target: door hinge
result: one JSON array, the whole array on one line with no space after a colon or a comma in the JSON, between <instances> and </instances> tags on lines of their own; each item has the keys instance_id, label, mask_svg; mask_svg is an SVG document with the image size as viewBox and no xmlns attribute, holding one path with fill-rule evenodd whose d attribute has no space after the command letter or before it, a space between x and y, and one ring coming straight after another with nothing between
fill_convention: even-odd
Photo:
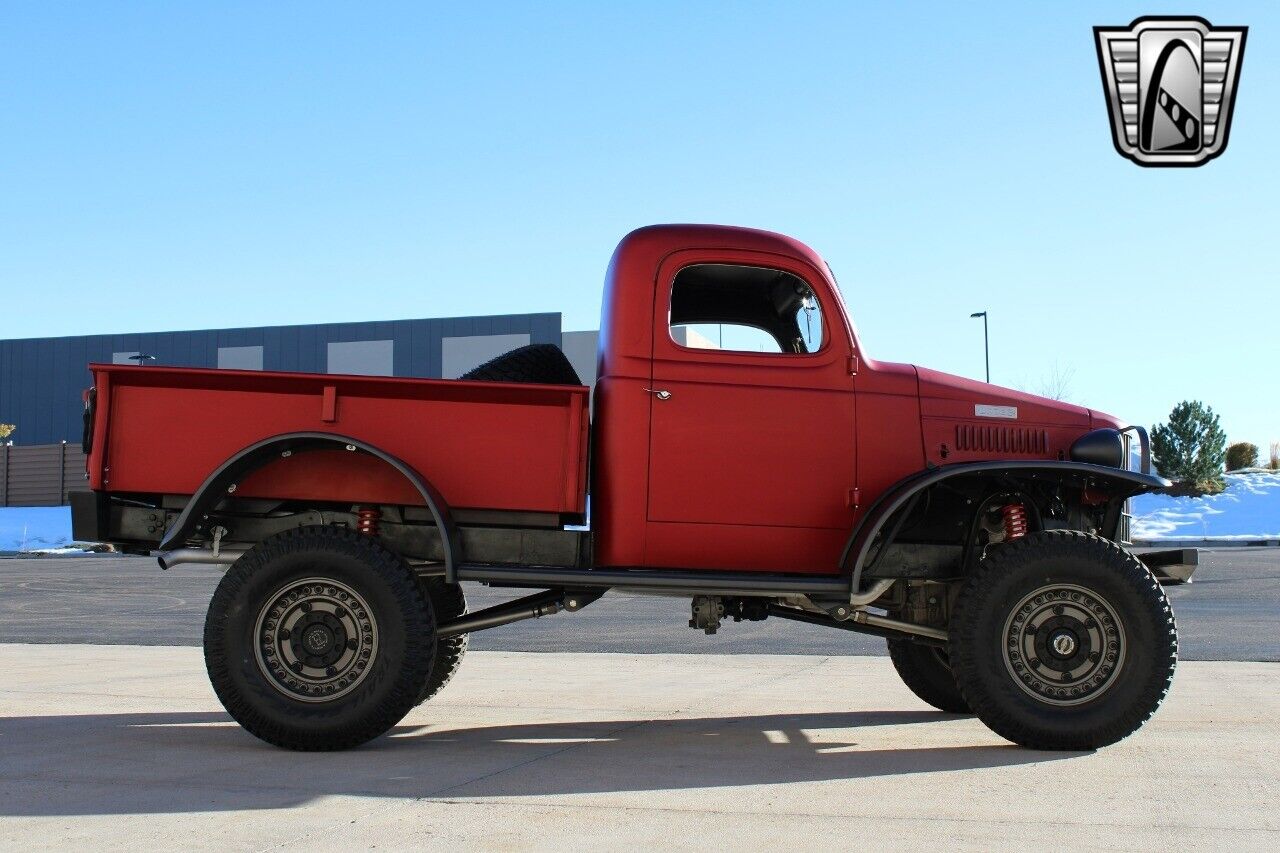
<instances>
[{"instance_id":1,"label":"door hinge","mask_svg":"<svg viewBox=\"0 0 1280 853\"><path fill-rule=\"evenodd\" d=\"M860 489L855 487L847 490L846 501L847 508L854 510L858 510L860 503Z\"/></svg>"},{"instance_id":2,"label":"door hinge","mask_svg":"<svg viewBox=\"0 0 1280 853\"><path fill-rule=\"evenodd\" d=\"M848 375L855 375L858 373L859 365L859 360L857 355L849 355L847 362Z\"/></svg>"}]
</instances>

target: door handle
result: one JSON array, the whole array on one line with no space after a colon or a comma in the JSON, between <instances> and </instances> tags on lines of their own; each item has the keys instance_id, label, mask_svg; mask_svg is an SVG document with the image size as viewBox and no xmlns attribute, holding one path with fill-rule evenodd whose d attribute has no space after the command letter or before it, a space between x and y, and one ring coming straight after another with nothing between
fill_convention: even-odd
<instances>
[{"instance_id":1,"label":"door handle","mask_svg":"<svg viewBox=\"0 0 1280 853\"><path fill-rule=\"evenodd\" d=\"M642 390L655 395L657 399L665 401L671 398L671 392L664 389L656 389L646 388Z\"/></svg>"}]
</instances>

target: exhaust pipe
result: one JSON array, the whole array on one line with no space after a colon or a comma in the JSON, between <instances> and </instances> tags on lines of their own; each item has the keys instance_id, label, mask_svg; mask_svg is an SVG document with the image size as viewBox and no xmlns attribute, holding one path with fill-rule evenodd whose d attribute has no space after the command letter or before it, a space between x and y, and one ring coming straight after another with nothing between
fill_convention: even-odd
<instances>
[{"instance_id":1,"label":"exhaust pipe","mask_svg":"<svg viewBox=\"0 0 1280 853\"><path fill-rule=\"evenodd\" d=\"M187 564L218 565L229 565L233 563L249 549L242 547L221 547L216 554L211 549L195 548L182 548L165 551L153 551L151 555L157 559L162 571L175 566Z\"/></svg>"}]
</instances>

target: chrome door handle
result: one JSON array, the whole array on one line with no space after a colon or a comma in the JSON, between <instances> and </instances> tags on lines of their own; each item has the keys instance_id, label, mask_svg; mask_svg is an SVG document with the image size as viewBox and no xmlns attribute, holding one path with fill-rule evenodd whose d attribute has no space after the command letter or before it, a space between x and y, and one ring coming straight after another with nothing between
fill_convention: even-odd
<instances>
[{"instance_id":1,"label":"chrome door handle","mask_svg":"<svg viewBox=\"0 0 1280 853\"><path fill-rule=\"evenodd\" d=\"M669 391L649 388L644 388L646 392L654 394L658 399L664 401L670 399L672 395Z\"/></svg>"}]
</instances>

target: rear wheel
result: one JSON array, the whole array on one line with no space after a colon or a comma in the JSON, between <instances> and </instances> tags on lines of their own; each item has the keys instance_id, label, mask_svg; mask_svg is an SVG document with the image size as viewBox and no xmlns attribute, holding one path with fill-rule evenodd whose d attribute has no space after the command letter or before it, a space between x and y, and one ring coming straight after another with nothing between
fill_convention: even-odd
<instances>
[{"instance_id":1,"label":"rear wheel","mask_svg":"<svg viewBox=\"0 0 1280 853\"><path fill-rule=\"evenodd\" d=\"M948 653L946 649L905 640L889 639L887 643L890 658L896 670L906 686L919 698L930 705L944 712L958 714L970 714L971 710L958 689L950 665Z\"/></svg>"},{"instance_id":2,"label":"rear wheel","mask_svg":"<svg viewBox=\"0 0 1280 853\"><path fill-rule=\"evenodd\" d=\"M950 658L960 691L975 713L995 732L1026 747L1054 750L1088 750L1114 743L1138 729L1159 707L1170 686L1177 656L1177 635L1172 611L1158 582L1136 558L1108 540L1078 531L1039 532L998 548L965 582L955 606L950 629Z\"/></svg>"},{"instance_id":3,"label":"rear wheel","mask_svg":"<svg viewBox=\"0 0 1280 853\"><path fill-rule=\"evenodd\" d=\"M385 733L411 709L430 677L435 647L435 624L430 605L406 563L369 536L338 528L309 526L271 536L238 560L227 572L212 598L204 629L205 659L212 685L226 710L249 732L269 743L296 750L335 750L355 746Z\"/></svg>"}]
</instances>

